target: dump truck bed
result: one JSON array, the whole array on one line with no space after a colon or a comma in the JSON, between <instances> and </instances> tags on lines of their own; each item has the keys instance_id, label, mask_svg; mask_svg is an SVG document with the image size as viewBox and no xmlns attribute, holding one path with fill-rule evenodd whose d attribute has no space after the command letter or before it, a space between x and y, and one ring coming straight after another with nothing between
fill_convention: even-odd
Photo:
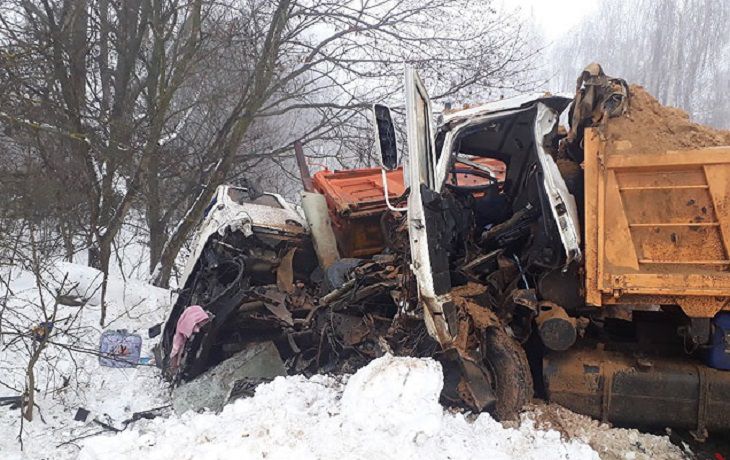
<instances>
[{"instance_id":1,"label":"dump truck bed","mask_svg":"<svg viewBox=\"0 0 730 460\"><path fill-rule=\"evenodd\" d=\"M730 294L730 147L713 147L689 150L671 150L649 154L621 153L621 149L608 149L598 129L587 129L585 136L585 235L586 299L588 304L598 306L610 304L678 304L690 317L713 317L719 310L728 309Z\"/></svg>"}]
</instances>

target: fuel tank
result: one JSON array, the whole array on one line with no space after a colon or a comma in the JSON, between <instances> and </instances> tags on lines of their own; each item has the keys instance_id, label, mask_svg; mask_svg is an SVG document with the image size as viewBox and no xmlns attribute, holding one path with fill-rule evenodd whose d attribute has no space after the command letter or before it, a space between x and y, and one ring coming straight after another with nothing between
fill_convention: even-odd
<instances>
[{"instance_id":1,"label":"fuel tank","mask_svg":"<svg viewBox=\"0 0 730 460\"><path fill-rule=\"evenodd\" d=\"M689 358L643 357L597 349L577 349L548 355L544 358L543 371L548 399L571 410L606 422L639 427L668 427L690 429L699 438L705 437L707 431L729 431L730 424L730 372L713 369Z\"/></svg>"}]
</instances>

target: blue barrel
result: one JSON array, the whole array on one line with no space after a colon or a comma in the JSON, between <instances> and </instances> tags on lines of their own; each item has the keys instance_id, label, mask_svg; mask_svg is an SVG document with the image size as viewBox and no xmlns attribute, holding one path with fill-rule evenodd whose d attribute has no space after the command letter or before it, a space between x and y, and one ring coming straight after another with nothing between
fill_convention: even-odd
<instances>
[{"instance_id":1,"label":"blue barrel","mask_svg":"<svg viewBox=\"0 0 730 460\"><path fill-rule=\"evenodd\" d=\"M707 356L707 365L715 369L730 370L730 312L720 312L712 321L714 326L711 347L708 351Z\"/></svg>"}]
</instances>

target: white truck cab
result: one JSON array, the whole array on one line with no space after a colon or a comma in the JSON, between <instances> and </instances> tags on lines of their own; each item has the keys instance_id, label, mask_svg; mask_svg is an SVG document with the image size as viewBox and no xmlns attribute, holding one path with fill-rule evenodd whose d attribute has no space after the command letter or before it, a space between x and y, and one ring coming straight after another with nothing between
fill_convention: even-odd
<instances>
[{"instance_id":1,"label":"white truck cab","mask_svg":"<svg viewBox=\"0 0 730 460\"><path fill-rule=\"evenodd\" d=\"M410 185L407 214L411 256L411 268L417 281L419 297L428 331L443 347L453 341L456 334L456 313L451 297L448 228L444 225L442 200L445 189L455 187L448 181L455 164L470 156L498 158L507 165L506 180L498 185L502 193L508 196L515 215L522 210L541 210L543 215L535 217L551 228L548 236L560 244L559 250L545 256L545 263L559 263L566 267L572 262L581 260L579 219L575 199L570 193L554 159L544 147L546 137L557 131L559 116L571 101L571 97L542 93L525 95L486 104L445 115L438 132L434 129L432 107L424 84L414 69L407 69L405 78L408 167L404 172Z\"/></svg>"}]
</instances>

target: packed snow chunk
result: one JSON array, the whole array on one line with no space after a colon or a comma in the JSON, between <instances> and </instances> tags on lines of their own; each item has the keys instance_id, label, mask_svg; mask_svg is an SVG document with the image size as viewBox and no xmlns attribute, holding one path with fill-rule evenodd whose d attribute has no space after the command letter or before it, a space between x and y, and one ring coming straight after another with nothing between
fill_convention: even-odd
<instances>
[{"instance_id":1,"label":"packed snow chunk","mask_svg":"<svg viewBox=\"0 0 730 460\"><path fill-rule=\"evenodd\" d=\"M87 440L79 456L80 460L166 459L185 460L206 460L235 458L260 459L316 458L316 444L326 436L332 436L337 430L335 409L342 392L341 384L335 378L317 375L308 380L302 376L277 377L271 383L259 386L253 398L243 399L225 407L221 414L187 412L181 416L167 419L158 418L113 436L101 436Z\"/></svg>"},{"instance_id":2,"label":"packed snow chunk","mask_svg":"<svg viewBox=\"0 0 730 460\"><path fill-rule=\"evenodd\" d=\"M393 437L411 439L421 433L430 437L439 431L443 410L439 402L439 397L443 384L443 376L440 364L436 361L414 358L398 358L388 355L374 361L351 377L342 396L342 416L353 429L360 429L364 431L382 431Z\"/></svg>"},{"instance_id":3,"label":"packed snow chunk","mask_svg":"<svg viewBox=\"0 0 730 460\"><path fill-rule=\"evenodd\" d=\"M514 430L506 428L484 413L471 422L464 414L445 412L438 403L443 380L441 365L433 360L385 356L373 361L348 379L317 375L309 379L300 376L278 377L270 383L260 386L252 398L239 400L225 408L220 414L188 412L182 416L141 422L123 433L88 439L80 455L81 460L112 460L138 458L152 459L201 460L230 458L234 455L249 459L382 459L488 458L493 459L598 459L597 453L582 441L564 441L558 432L537 430L531 421Z\"/></svg>"}]
</instances>

